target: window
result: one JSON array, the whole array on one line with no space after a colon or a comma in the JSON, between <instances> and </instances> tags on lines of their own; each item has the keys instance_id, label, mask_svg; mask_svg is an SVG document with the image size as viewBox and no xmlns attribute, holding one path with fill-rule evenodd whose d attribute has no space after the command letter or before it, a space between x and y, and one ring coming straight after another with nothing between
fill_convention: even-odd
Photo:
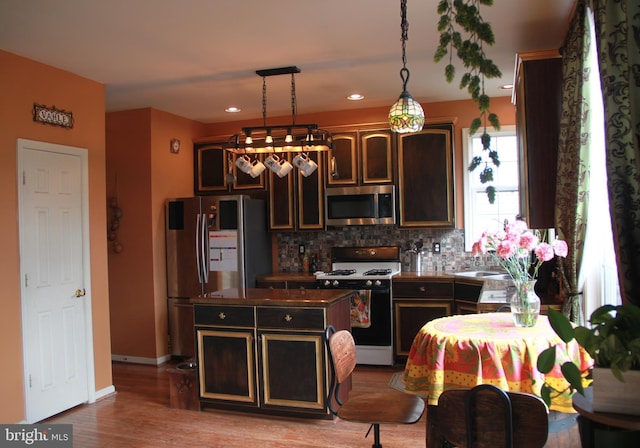
<instances>
[{"instance_id":1,"label":"window","mask_svg":"<svg viewBox=\"0 0 640 448\"><path fill-rule=\"evenodd\" d=\"M470 173L467 168L472 157L482 154L481 131L470 137L468 128L462 129L463 143L463 164L465 168L464 187L465 231L465 251L471 251L471 246L485 230L499 230L503 225L505 220L513 221L520 212L520 194L517 141L515 126L503 126L500 131L489 132L491 136L491 147L499 152L500 167L494 167L494 180L491 184L496 188L496 198L493 204L490 204L485 190L487 185L480 182L479 176L482 166Z\"/></svg>"}]
</instances>

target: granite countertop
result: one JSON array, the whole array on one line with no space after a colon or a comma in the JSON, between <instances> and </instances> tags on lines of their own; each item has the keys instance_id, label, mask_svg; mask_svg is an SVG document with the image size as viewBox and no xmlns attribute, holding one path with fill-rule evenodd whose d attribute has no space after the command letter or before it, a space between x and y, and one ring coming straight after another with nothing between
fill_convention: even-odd
<instances>
[{"instance_id":1,"label":"granite countertop","mask_svg":"<svg viewBox=\"0 0 640 448\"><path fill-rule=\"evenodd\" d=\"M245 289L231 288L215 292L202 296L191 298L190 301L195 304L230 305L267 306L285 306L326 307L332 304L349 298L351 294L350 290L295 289L281 289L251 288Z\"/></svg>"}]
</instances>

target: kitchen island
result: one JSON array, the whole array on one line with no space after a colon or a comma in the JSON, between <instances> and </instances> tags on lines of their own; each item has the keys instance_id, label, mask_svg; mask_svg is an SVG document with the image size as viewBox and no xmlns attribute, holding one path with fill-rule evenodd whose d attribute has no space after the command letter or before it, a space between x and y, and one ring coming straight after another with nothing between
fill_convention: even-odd
<instances>
[{"instance_id":1,"label":"kitchen island","mask_svg":"<svg viewBox=\"0 0 640 448\"><path fill-rule=\"evenodd\" d=\"M276 414L331 419L331 415L326 402L329 369L323 332L328 325L333 325L337 330L350 328L350 290L260 289L237 289L233 288L211 293L205 296L193 298L200 403L202 408L210 407Z\"/></svg>"}]
</instances>

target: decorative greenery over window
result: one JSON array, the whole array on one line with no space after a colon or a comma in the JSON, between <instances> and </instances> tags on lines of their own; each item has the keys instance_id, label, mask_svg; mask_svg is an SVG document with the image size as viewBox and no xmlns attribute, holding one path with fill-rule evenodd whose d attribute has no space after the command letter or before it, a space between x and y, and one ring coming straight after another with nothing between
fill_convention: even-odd
<instances>
[{"instance_id":1,"label":"decorative greenery over window","mask_svg":"<svg viewBox=\"0 0 640 448\"><path fill-rule=\"evenodd\" d=\"M484 92L484 78L498 78L503 75L492 60L487 58L484 49L484 45L493 45L495 40L491 25L484 21L480 13L480 5L491 6L494 0L441 0L436 11L440 16L438 27L440 34L440 42L434 57L436 63L449 54L449 62L445 68L445 76L448 82L452 82L455 77L455 68L453 64L454 53L462 63L466 71L461 77L460 89L466 89L478 106L480 114L470 125L470 135L475 134L481 127L483 131L481 138L483 146L483 154L472 159L468 168L470 172L481 166L480 180L484 184L489 184L485 190L490 203L494 204L496 191L494 187L490 184L493 180L493 166L498 167L500 163L497 150L491 150L491 138L487 130L488 124L498 131L500 127L497 115L490 112L490 97Z\"/></svg>"}]
</instances>

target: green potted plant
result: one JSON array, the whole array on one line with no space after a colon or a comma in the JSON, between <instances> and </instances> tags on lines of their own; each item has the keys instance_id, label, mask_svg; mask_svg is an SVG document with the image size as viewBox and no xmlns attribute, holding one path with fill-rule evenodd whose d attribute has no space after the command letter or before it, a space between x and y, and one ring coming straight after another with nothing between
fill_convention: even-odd
<instances>
[{"instance_id":1,"label":"green potted plant","mask_svg":"<svg viewBox=\"0 0 640 448\"><path fill-rule=\"evenodd\" d=\"M640 307L629 304L616 306L605 305L595 310L589 320L590 326L575 326L560 312L550 309L548 316L552 328L565 343L575 339L594 360L594 366L586 371L582 371L573 363L568 361L561 364L561 370L569 385L570 390L583 394L585 384L591 384L593 391L593 411L611 412L627 414L640 415ZM538 370L544 374L550 372L556 363L558 346L553 346L540 353L537 364ZM552 394L561 393L545 383L542 386L541 395L546 404L550 403Z\"/></svg>"}]
</instances>

